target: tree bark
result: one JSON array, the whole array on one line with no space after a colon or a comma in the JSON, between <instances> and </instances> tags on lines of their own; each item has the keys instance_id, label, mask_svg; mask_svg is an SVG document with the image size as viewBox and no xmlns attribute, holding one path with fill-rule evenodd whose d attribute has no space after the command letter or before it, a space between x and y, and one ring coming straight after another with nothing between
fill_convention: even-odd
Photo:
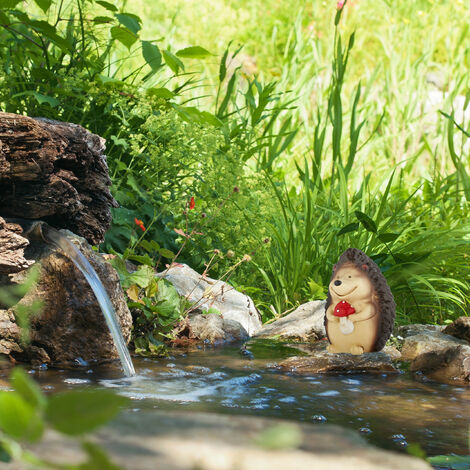
<instances>
[{"instance_id":1,"label":"tree bark","mask_svg":"<svg viewBox=\"0 0 470 470\"><path fill-rule=\"evenodd\" d=\"M118 205L109 191L110 181L106 160L104 139L87 131L79 125L0 112L0 215L5 216L44 220L56 228L66 228L83 237L93 244L101 243L111 223L111 208ZM0 240L2 253L4 243Z\"/></svg>"}]
</instances>

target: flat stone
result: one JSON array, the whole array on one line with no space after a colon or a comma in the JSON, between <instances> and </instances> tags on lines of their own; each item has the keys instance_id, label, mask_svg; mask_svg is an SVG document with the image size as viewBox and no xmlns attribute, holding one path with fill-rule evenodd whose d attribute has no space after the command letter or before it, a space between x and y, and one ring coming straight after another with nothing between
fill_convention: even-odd
<instances>
[{"instance_id":1,"label":"flat stone","mask_svg":"<svg viewBox=\"0 0 470 470\"><path fill-rule=\"evenodd\" d=\"M203 312L215 307L222 315L222 319L231 320L238 322L251 337L262 328L261 317L252 300L250 297L238 291L228 283L201 275L187 265L181 264L175 264L175 265L157 275L166 279L174 286L180 295L186 297L191 303L195 304L194 309Z\"/></svg>"},{"instance_id":2,"label":"flat stone","mask_svg":"<svg viewBox=\"0 0 470 470\"><path fill-rule=\"evenodd\" d=\"M275 337L279 339L306 341L315 341L324 338L326 335L324 324L325 308L325 300L317 301L309 302L300 306L293 312L269 324L264 325L255 335L257 337Z\"/></svg>"},{"instance_id":3,"label":"flat stone","mask_svg":"<svg viewBox=\"0 0 470 470\"><path fill-rule=\"evenodd\" d=\"M423 373L427 377L438 382L456 385L457 384L470 386L470 346L457 345L443 349L435 350L420 354L411 362L410 369L413 372L418 372Z\"/></svg>"},{"instance_id":4,"label":"flat stone","mask_svg":"<svg viewBox=\"0 0 470 470\"><path fill-rule=\"evenodd\" d=\"M464 341L436 330L428 330L421 333L405 337L401 352L403 361L412 361L420 355L425 353L443 351L451 347L469 344Z\"/></svg>"},{"instance_id":5,"label":"flat stone","mask_svg":"<svg viewBox=\"0 0 470 470\"><path fill-rule=\"evenodd\" d=\"M336 373L399 373L398 369L393 365L391 357L384 352L376 352L366 353L359 355L354 355L347 353L332 354L326 351L327 341L322 341L315 344L316 350L312 351L310 356L294 357L289 358L279 363L278 368L285 369L301 374Z\"/></svg>"},{"instance_id":6,"label":"flat stone","mask_svg":"<svg viewBox=\"0 0 470 470\"><path fill-rule=\"evenodd\" d=\"M454 322L447 326L445 328L443 331L444 333L466 341L470 343L470 317L462 317L457 318Z\"/></svg>"},{"instance_id":7,"label":"flat stone","mask_svg":"<svg viewBox=\"0 0 470 470\"><path fill-rule=\"evenodd\" d=\"M428 333L441 332L444 327L439 325L423 324L412 324L408 325L399 326L398 329L399 334L404 338L409 336L413 336L419 334L424 334Z\"/></svg>"},{"instance_id":8,"label":"flat stone","mask_svg":"<svg viewBox=\"0 0 470 470\"><path fill-rule=\"evenodd\" d=\"M394 470L398 469L417 470L431 470L431 466L421 459L376 448L368 444L355 432L333 425L298 424L286 421L254 417L199 413L152 411L148 410L144 413L125 412L115 421L92 436L92 440L102 445L109 453L113 461L131 470L153 470L157 468L168 470L193 470L197 468L207 470L281 470L292 469L339 470ZM48 431L43 442L29 447L40 456L50 461L77 464L85 459L78 443ZM258 444L264 431L281 426L296 436L291 446L271 449ZM13 470L15 464L7 464L4 469Z\"/></svg>"}]
</instances>

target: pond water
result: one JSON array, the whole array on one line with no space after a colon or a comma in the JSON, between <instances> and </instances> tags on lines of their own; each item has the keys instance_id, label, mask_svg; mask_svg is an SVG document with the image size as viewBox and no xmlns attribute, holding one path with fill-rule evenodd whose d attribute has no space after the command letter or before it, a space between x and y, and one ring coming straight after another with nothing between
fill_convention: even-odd
<instances>
[{"instance_id":1,"label":"pond water","mask_svg":"<svg viewBox=\"0 0 470 470\"><path fill-rule=\"evenodd\" d=\"M368 375L362 374L301 376L275 368L275 363L286 357L300 354L297 348L276 345L266 341L248 343L247 347L233 346L221 348L194 349L190 351L174 351L172 357L161 359L134 358L137 376L124 379L118 364L91 368L30 370L46 391L57 391L79 387L104 387L112 389L133 399L132 409L137 413L144 413L149 409L200 411L282 418L321 425L326 422L340 425L361 432L365 439L383 448L404 451L409 444L418 443L430 456L449 453L468 454L468 441L470 410L470 389L434 383L422 377L417 381L407 372L396 375Z\"/></svg>"}]
</instances>

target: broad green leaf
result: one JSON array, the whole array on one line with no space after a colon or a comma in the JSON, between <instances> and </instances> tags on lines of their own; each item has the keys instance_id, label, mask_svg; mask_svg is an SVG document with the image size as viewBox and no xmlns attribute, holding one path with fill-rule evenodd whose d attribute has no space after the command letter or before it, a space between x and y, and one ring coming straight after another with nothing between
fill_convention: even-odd
<instances>
[{"instance_id":1,"label":"broad green leaf","mask_svg":"<svg viewBox=\"0 0 470 470\"><path fill-rule=\"evenodd\" d=\"M35 3L45 12L43 13L47 13L48 10L52 4L53 0L35 0Z\"/></svg>"},{"instance_id":2,"label":"broad green leaf","mask_svg":"<svg viewBox=\"0 0 470 470\"><path fill-rule=\"evenodd\" d=\"M88 457L87 461L83 464L79 465L77 470L122 470L122 467L114 464L110 459L106 452L102 448L95 444L90 442L83 442L82 445L83 450L85 451Z\"/></svg>"},{"instance_id":3,"label":"broad green leaf","mask_svg":"<svg viewBox=\"0 0 470 470\"><path fill-rule=\"evenodd\" d=\"M96 3L102 6L109 11L114 12L118 11L118 8L114 5L104 0L96 0Z\"/></svg>"},{"instance_id":4,"label":"broad green leaf","mask_svg":"<svg viewBox=\"0 0 470 470\"><path fill-rule=\"evenodd\" d=\"M364 213L360 211L355 211L355 214L357 218L361 223L367 231L375 233L377 233L377 227L375 223L369 216Z\"/></svg>"},{"instance_id":5,"label":"broad green leaf","mask_svg":"<svg viewBox=\"0 0 470 470\"><path fill-rule=\"evenodd\" d=\"M46 405L46 399L39 387L29 376L26 372L21 369L17 367L12 371L11 380L13 387L20 396L27 402L36 409L43 409Z\"/></svg>"},{"instance_id":6,"label":"broad green leaf","mask_svg":"<svg viewBox=\"0 0 470 470\"><path fill-rule=\"evenodd\" d=\"M166 88L149 88L146 93L151 96L154 96L163 98L169 100L173 98L175 96L173 92L172 92Z\"/></svg>"},{"instance_id":7,"label":"broad green leaf","mask_svg":"<svg viewBox=\"0 0 470 470\"><path fill-rule=\"evenodd\" d=\"M354 223L352 223L348 224L339 230L337 234L336 235L337 237L344 234L355 231L359 228L359 224L356 222Z\"/></svg>"},{"instance_id":8,"label":"broad green leaf","mask_svg":"<svg viewBox=\"0 0 470 470\"><path fill-rule=\"evenodd\" d=\"M154 277L155 277L155 273L154 269L147 265L142 265L134 272L128 275L123 287L127 287L133 284L137 284L140 288L146 288Z\"/></svg>"},{"instance_id":9,"label":"broad green leaf","mask_svg":"<svg viewBox=\"0 0 470 470\"><path fill-rule=\"evenodd\" d=\"M213 55L210 52L203 48L199 46L191 46L180 50L176 52L176 56L184 58L193 58L197 59L204 58L208 56Z\"/></svg>"},{"instance_id":10,"label":"broad green leaf","mask_svg":"<svg viewBox=\"0 0 470 470\"><path fill-rule=\"evenodd\" d=\"M141 21L140 18L135 15L127 13L125 14L115 14L115 16L118 20L120 24L124 26L136 35L137 35L140 29L141 29L141 24L140 26Z\"/></svg>"},{"instance_id":11,"label":"broad green leaf","mask_svg":"<svg viewBox=\"0 0 470 470\"><path fill-rule=\"evenodd\" d=\"M58 99L48 96L42 94L35 91L26 91L13 95L13 98L21 96L27 96L25 95L33 96L39 104L43 104L46 103L53 107L57 106L60 102Z\"/></svg>"},{"instance_id":12,"label":"broad green leaf","mask_svg":"<svg viewBox=\"0 0 470 470\"><path fill-rule=\"evenodd\" d=\"M379 241L380 239L383 243L387 243L395 241L400 235L395 233L382 233L378 235Z\"/></svg>"},{"instance_id":13,"label":"broad green leaf","mask_svg":"<svg viewBox=\"0 0 470 470\"><path fill-rule=\"evenodd\" d=\"M173 252L169 250L164 248L160 248L158 251L161 256L165 258L171 259L175 256Z\"/></svg>"},{"instance_id":14,"label":"broad green leaf","mask_svg":"<svg viewBox=\"0 0 470 470\"><path fill-rule=\"evenodd\" d=\"M184 71L184 65L182 61L172 53L168 50L165 50L162 52L165 62L169 67L175 74L178 74L180 69Z\"/></svg>"},{"instance_id":15,"label":"broad green leaf","mask_svg":"<svg viewBox=\"0 0 470 470\"><path fill-rule=\"evenodd\" d=\"M32 405L30 404L15 392L0 392L0 429L7 434L15 439L24 440L33 442L39 440L43 434L44 426L43 421Z\"/></svg>"},{"instance_id":16,"label":"broad green leaf","mask_svg":"<svg viewBox=\"0 0 470 470\"><path fill-rule=\"evenodd\" d=\"M129 49L137 40L137 36L128 29L124 27L119 26L115 26L111 28L111 36L116 40L120 42Z\"/></svg>"},{"instance_id":17,"label":"broad green leaf","mask_svg":"<svg viewBox=\"0 0 470 470\"><path fill-rule=\"evenodd\" d=\"M80 391L73 391L55 395L50 398L46 410L46 417L49 423L57 430L65 434L72 435L78 435L92 431L106 423L118 414L122 407L128 405L128 399L106 390L84 390Z\"/></svg>"},{"instance_id":18,"label":"broad green leaf","mask_svg":"<svg viewBox=\"0 0 470 470\"><path fill-rule=\"evenodd\" d=\"M158 283L158 291L156 295L157 305L157 309L158 313L164 317L174 317L180 314L180 307L181 303L179 295L174 286L168 282L162 279L160 279Z\"/></svg>"},{"instance_id":19,"label":"broad green leaf","mask_svg":"<svg viewBox=\"0 0 470 470\"><path fill-rule=\"evenodd\" d=\"M106 24L114 21L113 18L105 16L98 16L92 19L95 24Z\"/></svg>"},{"instance_id":20,"label":"broad green leaf","mask_svg":"<svg viewBox=\"0 0 470 470\"><path fill-rule=\"evenodd\" d=\"M142 54L147 63L155 73L162 65L162 56L159 48L155 45L147 41L142 41Z\"/></svg>"},{"instance_id":21,"label":"broad green leaf","mask_svg":"<svg viewBox=\"0 0 470 470\"><path fill-rule=\"evenodd\" d=\"M2 0L0 4L2 9L11 9L15 8L17 4L21 2L23 0Z\"/></svg>"}]
</instances>

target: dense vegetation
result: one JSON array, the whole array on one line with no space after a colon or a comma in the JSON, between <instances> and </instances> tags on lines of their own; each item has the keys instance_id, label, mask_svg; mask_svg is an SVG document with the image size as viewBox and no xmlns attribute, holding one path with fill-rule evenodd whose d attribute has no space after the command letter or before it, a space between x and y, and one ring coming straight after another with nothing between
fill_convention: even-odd
<instances>
[{"instance_id":1,"label":"dense vegetation","mask_svg":"<svg viewBox=\"0 0 470 470\"><path fill-rule=\"evenodd\" d=\"M116 262L133 307L140 307L137 348L143 352L150 347L157 331L166 335L185 308L169 291L163 299L152 274L177 258L202 272L210 262L210 276L229 274L232 283L252 296L266 321L308 300L325 297L332 265L348 246L360 247L380 265L397 299L399 322L443 322L468 312L470 295L469 239L470 227L469 125L468 121L470 47L464 40L469 22L440 23L441 18L469 16L469 7L460 2L421 0L418 5L401 2L397 8L387 2L350 2L338 10L335 3L310 1L291 9L290 2L221 2L191 2L203 19L207 7L231 11L218 18L238 18L238 23L218 32L188 18L180 0L147 13L145 25L135 13L148 4L138 1L130 5L97 0L23 2L6 0L0 13L0 108L4 111L75 122L106 138L114 195L121 206L114 210L113 225L101 250L117 254ZM124 258L141 265L137 275L126 273ZM253 22L260 7L269 10L261 26ZM181 11L170 25L168 8Z\"/></svg>"}]
</instances>

